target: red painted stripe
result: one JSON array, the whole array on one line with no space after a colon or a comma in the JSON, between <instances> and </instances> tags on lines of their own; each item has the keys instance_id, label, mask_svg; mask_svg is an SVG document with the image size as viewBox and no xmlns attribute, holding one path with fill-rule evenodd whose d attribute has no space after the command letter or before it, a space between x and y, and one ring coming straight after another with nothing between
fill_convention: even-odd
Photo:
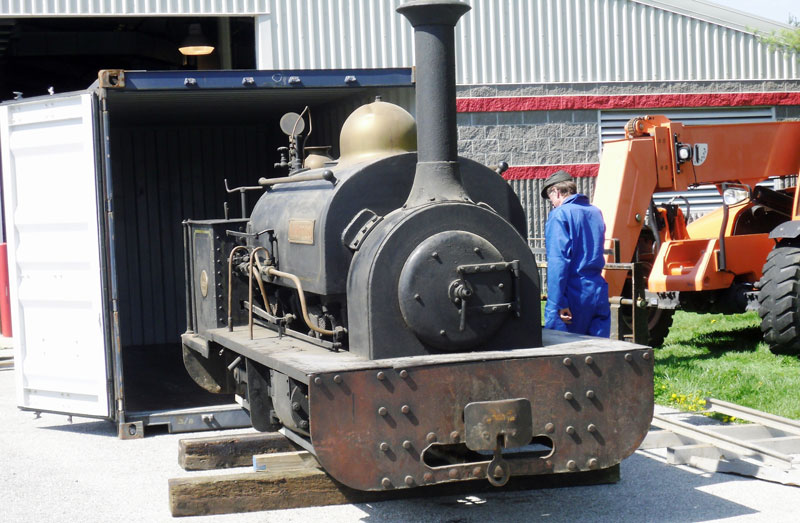
<instances>
[{"instance_id":1,"label":"red painted stripe","mask_svg":"<svg viewBox=\"0 0 800 523\"><path fill-rule=\"evenodd\" d=\"M596 177L599 170L599 164L570 164L566 165L551 165L529 166L518 166L510 167L503 173L503 177L507 180L540 179L546 178L551 174L559 170L565 170L570 173L573 177Z\"/></svg>"},{"instance_id":2,"label":"red painted stripe","mask_svg":"<svg viewBox=\"0 0 800 523\"><path fill-rule=\"evenodd\" d=\"M631 95L592 95L513 97L459 98L457 102L457 112L499 112L522 111L563 110L607 109L635 108L639 109L681 107L715 107L800 105L800 92L750 92L748 93L651 94Z\"/></svg>"}]
</instances>

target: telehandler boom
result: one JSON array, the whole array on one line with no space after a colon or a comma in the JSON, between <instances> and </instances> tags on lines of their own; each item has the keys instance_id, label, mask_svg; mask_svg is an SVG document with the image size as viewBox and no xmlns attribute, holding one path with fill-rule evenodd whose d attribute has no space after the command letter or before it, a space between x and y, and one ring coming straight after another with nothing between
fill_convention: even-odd
<instances>
[{"instance_id":1,"label":"telehandler boom","mask_svg":"<svg viewBox=\"0 0 800 523\"><path fill-rule=\"evenodd\" d=\"M608 243L616 243L619 260L609 254L607 262L641 261L649 272L646 295L649 317L650 344L660 346L670 327L674 310L735 313L758 308L765 340L777 352L800 352L800 196L794 187L778 190L756 185L770 178L797 175L800 170L800 122L782 122L686 126L662 116L644 116L627 122L624 139L605 143L592 202L601 209L606 222ZM723 196L723 206L689 224L678 204L654 206L653 193L685 190L703 184L714 184ZM621 271L605 271L611 297L630 294L630 282Z\"/></svg>"}]
</instances>

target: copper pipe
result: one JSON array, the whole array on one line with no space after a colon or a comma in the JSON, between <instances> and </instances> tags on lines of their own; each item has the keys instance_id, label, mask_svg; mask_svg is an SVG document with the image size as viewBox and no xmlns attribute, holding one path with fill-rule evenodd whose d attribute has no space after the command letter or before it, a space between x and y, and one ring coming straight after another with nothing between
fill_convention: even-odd
<instances>
[{"instance_id":1,"label":"copper pipe","mask_svg":"<svg viewBox=\"0 0 800 523\"><path fill-rule=\"evenodd\" d=\"M241 249L246 250L246 247L242 246L238 246L233 248L229 255L228 262L228 309L227 324L228 330L230 333L233 329L232 320L232 264L233 257L236 252Z\"/></svg>"},{"instance_id":2,"label":"copper pipe","mask_svg":"<svg viewBox=\"0 0 800 523\"><path fill-rule=\"evenodd\" d=\"M253 278L253 261L256 253L262 250L269 256L269 253L265 247L259 246L251 251L248 262L248 298L250 305L248 309L248 322L250 339L253 340L253 284L252 286ZM261 285L261 280L259 276L259 285Z\"/></svg>"},{"instance_id":3,"label":"copper pipe","mask_svg":"<svg viewBox=\"0 0 800 523\"><path fill-rule=\"evenodd\" d=\"M310 329L324 335L334 335L334 331L321 328L315 325L313 325L308 316L305 298L301 283L298 277L292 274L280 271L277 270L271 267L267 267L267 274L278 277L289 279L295 284L299 297L303 319Z\"/></svg>"}]
</instances>

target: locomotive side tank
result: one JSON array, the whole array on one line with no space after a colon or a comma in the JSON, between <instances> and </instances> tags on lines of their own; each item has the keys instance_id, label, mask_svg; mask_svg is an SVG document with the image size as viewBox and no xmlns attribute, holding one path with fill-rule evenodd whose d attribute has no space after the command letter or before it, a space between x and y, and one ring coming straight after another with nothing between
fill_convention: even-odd
<instances>
[{"instance_id":1,"label":"locomotive side tank","mask_svg":"<svg viewBox=\"0 0 800 523\"><path fill-rule=\"evenodd\" d=\"M182 337L186 369L199 384L215 392L236 391L257 430L279 430L314 454L331 476L354 489L369 490L404 488L482 477L499 486L513 476L611 468L634 451L647 432L652 414L652 353L649 347L541 329L538 267L527 244L522 208L506 182L492 170L456 155L454 26L470 6L453 0L412 1L397 9L415 28L418 127L405 111L379 101L361 108L343 127L340 159L313 170L294 169L288 177L259 180L265 191L248 220L186 221L188 330Z\"/></svg>"}]
</instances>

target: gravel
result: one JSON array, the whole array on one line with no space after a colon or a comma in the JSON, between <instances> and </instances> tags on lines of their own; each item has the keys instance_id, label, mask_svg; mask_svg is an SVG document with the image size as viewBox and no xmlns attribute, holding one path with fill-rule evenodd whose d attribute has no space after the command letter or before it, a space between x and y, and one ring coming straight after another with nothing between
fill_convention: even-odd
<instances>
[{"instance_id":1,"label":"gravel","mask_svg":"<svg viewBox=\"0 0 800 523\"><path fill-rule=\"evenodd\" d=\"M571 521L746 521L795 522L800 501L800 488L730 475L702 473L691 468L666 465L662 451L639 451L622 463L621 480L618 484L505 493L500 491L478 496L450 496L412 500L189 518L186 522L218 522L395 521L401 522ZM14 370L0 370L0 520L7 522L154 522L175 520L169 513L167 479L221 472L185 472L177 465L178 440L194 435L153 434L138 440L118 440L115 426L108 422L76 418L71 423L65 415L45 414L39 416L16 409ZM249 432L253 430L233 430L225 434ZM206 431L195 436L208 436L215 433Z\"/></svg>"}]
</instances>

